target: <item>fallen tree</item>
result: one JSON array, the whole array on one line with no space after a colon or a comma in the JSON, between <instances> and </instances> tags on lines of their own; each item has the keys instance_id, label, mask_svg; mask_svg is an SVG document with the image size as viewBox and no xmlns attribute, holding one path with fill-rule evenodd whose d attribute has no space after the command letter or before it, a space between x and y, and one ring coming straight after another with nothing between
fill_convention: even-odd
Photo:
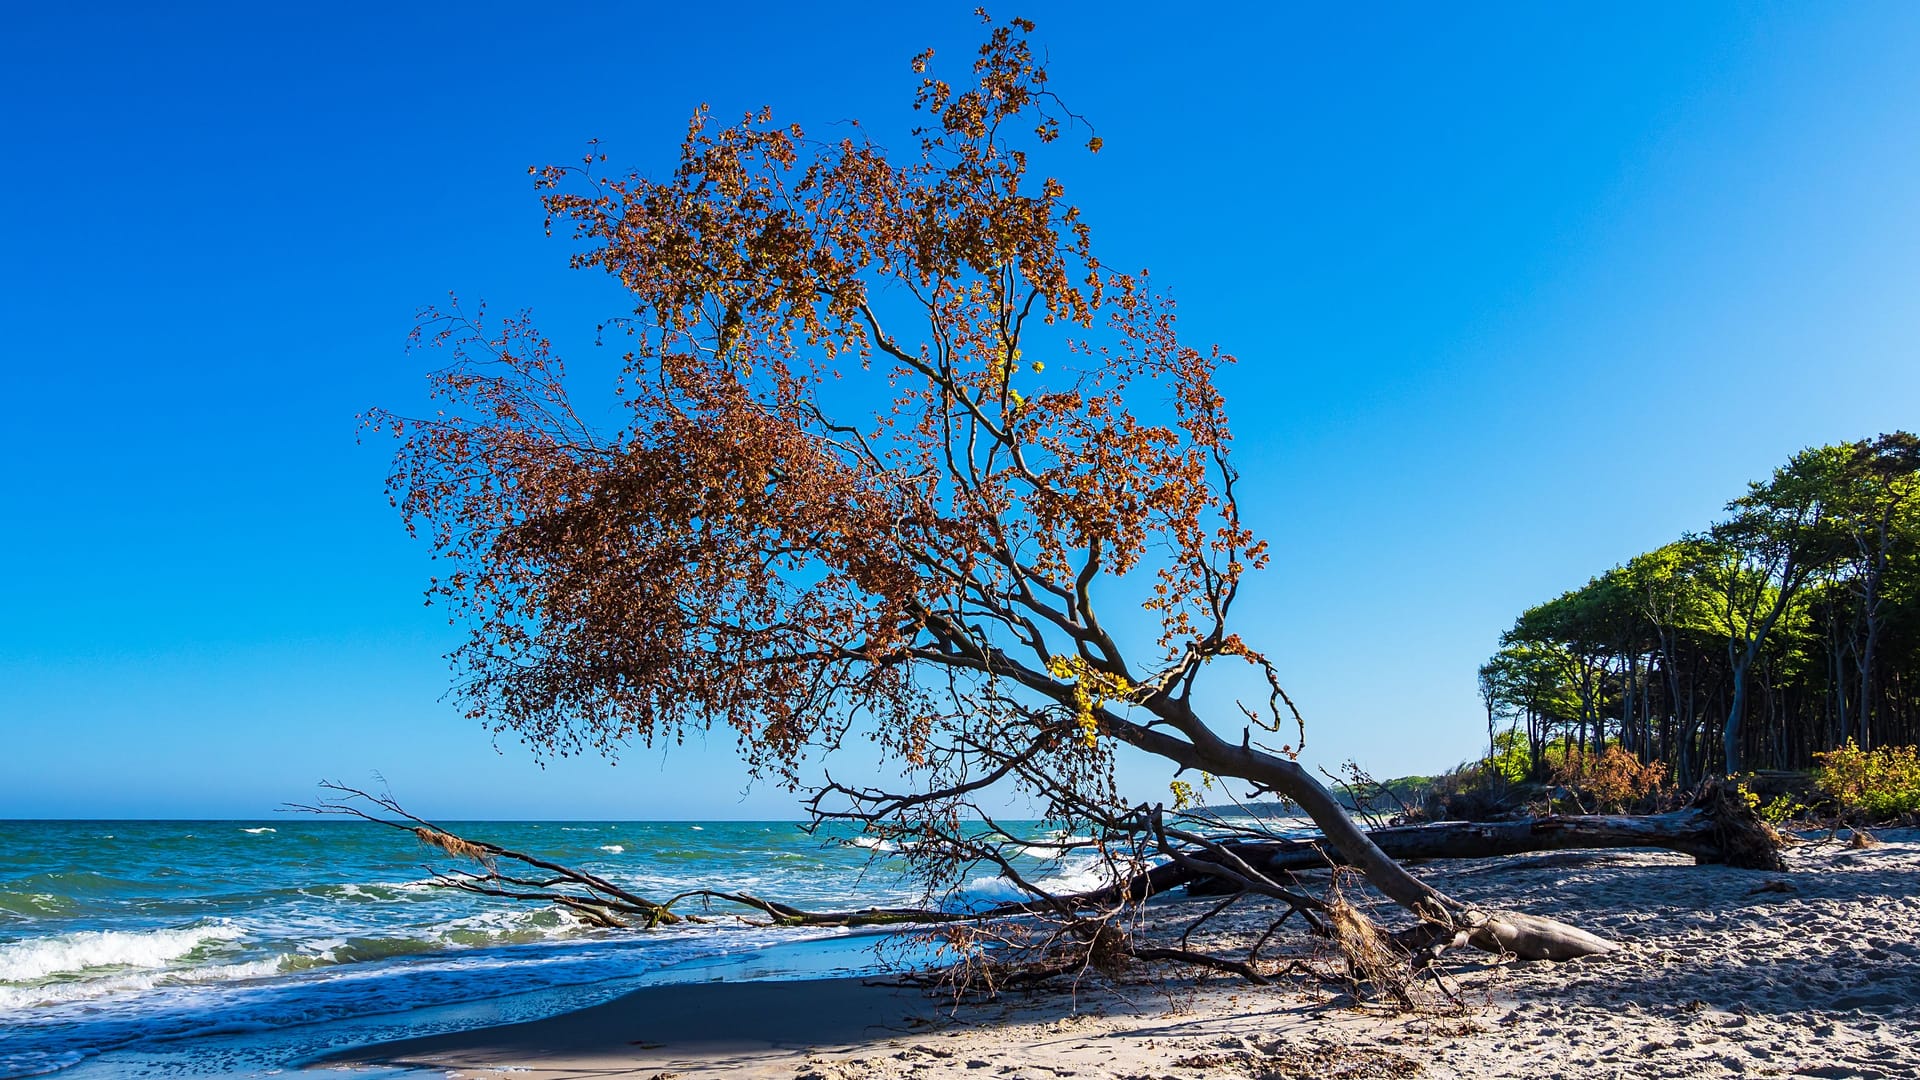
<instances>
[{"instance_id":1,"label":"fallen tree","mask_svg":"<svg viewBox=\"0 0 1920 1080\"><path fill-rule=\"evenodd\" d=\"M1385 855L1400 861L1479 858L1578 849L1645 848L1665 849L1693 856L1697 862L1726 864L1745 869L1784 870L1778 835L1736 800L1724 797L1715 789L1694 806L1658 815L1555 815L1494 822L1450 822L1372 829L1366 835ZM1236 845L1243 858L1268 873L1279 873L1345 864L1337 849L1310 840L1272 840Z\"/></svg>"},{"instance_id":2,"label":"fallen tree","mask_svg":"<svg viewBox=\"0 0 1920 1080\"><path fill-rule=\"evenodd\" d=\"M405 810L392 798L328 782L329 799L294 809L355 817L404 832L456 858L480 864L482 871L428 868L436 885L489 897L559 905L596 927L653 927L712 919L714 904L742 909L769 925L795 927L901 927L959 923L979 925L1039 915L1063 920L1061 933L1025 950L1039 955L1001 966L1029 980L1072 966L1058 961L1058 936L1077 936L1089 947L1123 909L1183 888L1191 895L1256 893L1282 901L1285 910L1243 960L1191 949L1144 946L1121 934L1102 946L1118 956L1207 966L1263 983L1259 952L1278 925L1298 913L1306 926L1346 948L1351 969L1365 964L1351 954L1370 939L1365 923L1343 925L1357 916L1335 888L1320 896L1302 887L1298 873L1342 867L1346 861L1323 838L1246 838L1245 832L1202 817L1168 826L1164 811L1155 810L1145 830L1153 836L1162 861L1123 875L1117 862L1111 884L1079 893L1050 893L1023 877L1002 854L989 856L1031 899L971 907L899 906L817 912L723 886L692 888L658 899L646 898L598 874L452 832ZM1662 814L1554 816L1489 823L1455 822L1371 829L1366 835L1379 849L1397 860L1470 859L1578 849L1659 848L1687 853L1702 863L1726 863L1750 869L1780 870L1779 837L1745 802L1711 789L1687 809ZM1395 939L1416 963L1431 962L1441 944L1471 943L1471 937L1418 928ZM1035 843L1031 836L976 831L968 842L976 845L1018 839L1023 847ZM1368 980L1405 988L1374 971ZM1195 921L1202 924L1222 909L1217 908Z\"/></svg>"},{"instance_id":3,"label":"fallen tree","mask_svg":"<svg viewBox=\"0 0 1920 1080\"><path fill-rule=\"evenodd\" d=\"M692 731L732 731L754 775L813 791L805 805L815 825L842 823L898 842L934 897L986 866L1014 882L1090 951L1116 949L1108 930L1145 897L1127 886L1159 860L1230 880L1334 927L1360 952L1378 935L1337 898L1305 896L1155 802L1122 796L1117 755L1135 750L1181 773L1234 778L1297 803L1324 833L1326 848L1436 936L1527 959L1606 953L1613 943L1547 918L1468 905L1408 873L1297 760L1306 730L1270 661L1229 627L1244 573L1266 565L1267 547L1244 522L1217 369L1232 358L1180 340L1170 300L1145 277L1106 268L1060 182L1028 170L1079 119L1059 105L1018 21L993 29L962 88L926 74L913 101L924 122L899 161L857 129L822 143L763 111L719 130L697 113L673 174L662 180L598 175L603 156L535 172L550 222L572 227L576 265L606 270L629 292L633 311L601 328L622 344L618 423L594 424L604 407L575 408L561 357L525 316L494 323L459 309L426 313L416 339L451 350L428 415L370 414L402 440L388 490L452 569L429 588L470 631L452 657L469 716L557 755L676 743ZM1007 851L1033 842L993 823L993 812L1019 797L1105 861L1118 884L1090 922L1091 898L1052 898L1021 878ZM692 898L636 898L532 862L528 875L483 874L472 886L530 898L584 887L569 905L658 922ZM810 780L809 770L850 743L879 748L898 778L879 787ZM814 916L736 893L731 898L782 922ZM414 822L422 838L463 855L469 842ZM1258 696L1229 722L1219 716L1237 692Z\"/></svg>"}]
</instances>

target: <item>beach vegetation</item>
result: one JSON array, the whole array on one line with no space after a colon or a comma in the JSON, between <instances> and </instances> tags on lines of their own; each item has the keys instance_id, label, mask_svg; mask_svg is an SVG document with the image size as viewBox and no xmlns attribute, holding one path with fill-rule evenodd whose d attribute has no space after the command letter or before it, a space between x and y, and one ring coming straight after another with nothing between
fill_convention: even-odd
<instances>
[{"instance_id":1,"label":"beach vegetation","mask_svg":"<svg viewBox=\"0 0 1920 1080\"><path fill-rule=\"evenodd\" d=\"M1487 760L1492 771L1502 780L1508 783L1518 783L1528 779L1531 763L1524 735L1516 729L1510 729L1495 734L1492 751Z\"/></svg>"},{"instance_id":2,"label":"beach vegetation","mask_svg":"<svg viewBox=\"0 0 1920 1080\"><path fill-rule=\"evenodd\" d=\"M1553 771L1554 782L1574 792L1577 798L1583 796L1584 808L1600 813L1645 812L1658 808L1671 791L1664 764L1642 761L1615 744L1595 752L1571 746L1563 752Z\"/></svg>"},{"instance_id":3,"label":"beach vegetation","mask_svg":"<svg viewBox=\"0 0 1920 1080\"><path fill-rule=\"evenodd\" d=\"M1834 802L1842 818L1880 823L1920 815L1920 747L1896 746L1865 750L1851 740L1840 747L1815 755L1814 780L1820 792Z\"/></svg>"},{"instance_id":4,"label":"beach vegetation","mask_svg":"<svg viewBox=\"0 0 1920 1080\"><path fill-rule=\"evenodd\" d=\"M1734 794L1761 820L1774 827L1782 826L1807 814L1810 809L1809 805L1801 801L1803 789L1769 790L1769 786L1759 774L1748 774L1738 779L1734 787Z\"/></svg>"}]
</instances>

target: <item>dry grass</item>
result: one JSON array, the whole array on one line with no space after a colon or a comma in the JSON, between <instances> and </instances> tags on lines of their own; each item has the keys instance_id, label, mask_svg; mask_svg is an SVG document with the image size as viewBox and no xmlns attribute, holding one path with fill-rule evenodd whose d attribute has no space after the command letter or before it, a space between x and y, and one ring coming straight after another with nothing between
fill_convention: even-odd
<instances>
[{"instance_id":1,"label":"dry grass","mask_svg":"<svg viewBox=\"0 0 1920 1080\"><path fill-rule=\"evenodd\" d=\"M1368 915L1349 901L1342 886L1342 878L1351 872L1341 871L1334 874L1329 886L1324 920L1345 964L1350 990L1357 1000L1368 996L1390 998L1399 1009L1415 1009L1413 977L1407 954L1395 945Z\"/></svg>"},{"instance_id":2,"label":"dry grass","mask_svg":"<svg viewBox=\"0 0 1920 1080\"><path fill-rule=\"evenodd\" d=\"M481 846L451 834L423 827L418 827L412 830L420 841L440 849L457 858L467 858L491 867L492 863L491 853Z\"/></svg>"}]
</instances>

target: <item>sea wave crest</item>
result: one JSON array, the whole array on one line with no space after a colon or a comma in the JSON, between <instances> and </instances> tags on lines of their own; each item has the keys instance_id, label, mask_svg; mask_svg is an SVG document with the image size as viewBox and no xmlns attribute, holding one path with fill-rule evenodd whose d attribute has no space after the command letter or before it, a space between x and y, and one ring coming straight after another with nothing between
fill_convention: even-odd
<instances>
[{"instance_id":1,"label":"sea wave crest","mask_svg":"<svg viewBox=\"0 0 1920 1080\"><path fill-rule=\"evenodd\" d=\"M187 956L210 943L236 940L245 936L246 931L226 921L209 921L185 927L138 931L79 931L0 945L0 983L25 983L65 974L76 974L95 968L118 967L157 968Z\"/></svg>"},{"instance_id":2,"label":"sea wave crest","mask_svg":"<svg viewBox=\"0 0 1920 1080\"><path fill-rule=\"evenodd\" d=\"M23 1010L76 1003L96 1003L101 999L150 991L158 987L224 983L267 978L283 972L284 964L280 957L253 961L177 970L151 970L65 982L51 982L22 986L0 986L0 1012L18 1012Z\"/></svg>"}]
</instances>

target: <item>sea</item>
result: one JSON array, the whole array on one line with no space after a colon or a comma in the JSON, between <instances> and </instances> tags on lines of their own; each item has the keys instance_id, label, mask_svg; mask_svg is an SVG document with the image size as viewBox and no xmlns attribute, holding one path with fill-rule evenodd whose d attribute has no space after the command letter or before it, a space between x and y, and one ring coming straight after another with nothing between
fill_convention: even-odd
<instances>
[{"instance_id":1,"label":"sea","mask_svg":"<svg viewBox=\"0 0 1920 1080\"><path fill-rule=\"evenodd\" d=\"M287 816L264 821L0 821L0 1078L58 1074L67 1080L273 1076L331 1049L468 1027L529 1019L599 1003L643 984L718 979L771 979L865 972L911 960L912 943L866 931L769 929L730 918L647 931L594 929L558 907L478 896L433 885L428 867L449 867L448 857L404 832L364 822ZM540 822L444 822L452 831L586 869L656 899L696 886L720 886L819 910L921 902L923 897L885 842L852 835L809 835L792 822ZM1097 883L1094 862L1050 862L1035 848L1021 871L1064 891ZM1013 897L1010 884L990 874L962 884L960 904Z\"/></svg>"}]
</instances>

